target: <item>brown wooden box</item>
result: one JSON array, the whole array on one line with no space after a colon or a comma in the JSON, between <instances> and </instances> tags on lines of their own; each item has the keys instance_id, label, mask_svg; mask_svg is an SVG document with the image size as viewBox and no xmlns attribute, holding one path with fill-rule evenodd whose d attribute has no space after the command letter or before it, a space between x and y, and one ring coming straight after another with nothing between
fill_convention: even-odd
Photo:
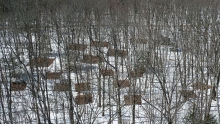
<instances>
[{"instance_id":1,"label":"brown wooden box","mask_svg":"<svg viewBox=\"0 0 220 124\"><path fill-rule=\"evenodd\" d=\"M54 86L54 91L68 91L69 89L69 84L67 83L55 83Z\"/></svg>"},{"instance_id":2,"label":"brown wooden box","mask_svg":"<svg viewBox=\"0 0 220 124\"><path fill-rule=\"evenodd\" d=\"M187 99L192 98L197 98L198 96L197 97L196 92L195 94L193 90L189 91L187 90L183 90L179 92L181 93L181 95L185 98Z\"/></svg>"},{"instance_id":3,"label":"brown wooden box","mask_svg":"<svg viewBox=\"0 0 220 124\"><path fill-rule=\"evenodd\" d=\"M116 82L114 82L114 87L118 88L118 84L120 89L121 88L130 87L130 81L128 80L119 80Z\"/></svg>"},{"instance_id":4,"label":"brown wooden box","mask_svg":"<svg viewBox=\"0 0 220 124\"><path fill-rule=\"evenodd\" d=\"M141 95L124 95L125 106L126 105L141 105L142 104L141 99Z\"/></svg>"},{"instance_id":5,"label":"brown wooden box","mask_svg":"<svg viewBox=\"0 0 220 124\"><path fill-rule=\"evenodd\" d=\"M75 88L76 92L87 91L91 89L90 83L77 83L76 85L75 83Z\"/></svg>"},{"instance_id":6,"label":"brown wooden box","mask_svg":"<svg viewBox=\"0 0 220 124\"><path fill-rule=\"evenodd\" d=\"M123 50L117 50L117 56L122 57L128 56L126 55L128 54L127 51ZM115 56L116 54L116 50L112 49L109 49L107 53L107 56Z\"/></svg>"},{"instance_id":7,"label":"brown wooden box","mask_svg":"<svg viewBox=\"0 0 220 124\"><path fill-rule=\"evenodd\" d=\"M46 79L59 79L63 72L46 72Z\"/></svg>"},{"instance_id":8,"label":"brown wooden box","mask_svg":"<svg viewBox=\"0 0 220 124\"><path fill-rule=\"evenodd\" d=\"M34 58L31 60L30 61L27 65L28 66L33 66L44 67L48 67L52 64L55 59L56 58L47 58L37 57L35 58Z\"/></svg>"},{"instance_id":9,"label":"brown wooden box","mask_svg":"<svg viewBox=\"0 0 220 124\"><path fill-rule=\"evenodd\" d=\"M97 56L91 55L83 55L83 59L82 62L84 63L88 63L95 64L103 61L103 58Z\"/></svg>"},{"instance_id":10,"label":"brown wooden box","mask_svg":"<svg viewBox=\"0 0 220 124\"><path fill-rule=\"evenodd\" d=\"M100 73L104 76L114 76L114 71L111 69L107 70L100 70Z\"/></svg>"},{"instance_id":11,"label":"brown wooden box","mask_svg":"<svg viewBox=\"0 0 220 124\"><path fill-rule=\"evenodd\" d=\"M143 73L139 71L130 71L130 77L133 78L143 77Z\"/></svg>"},{"instance_id":12,"label":"brown wooden box","mask_svg":"<svg viewBox=\"0 0 220 124\"><path fill-rule=\"evenodd\" d=\"M92 94L87 94L83 95L77 95L75 99L76 103L76 104L81 105L88 104L93 102L93 99Z\"/></svg>"},{"instance_id":13,"label":"brown wooden box","mask_svg":"<svg viewBox=\"0 0 220 124\"><path fill-rule=\"evenodd\" d=\"M87 45L83 44L69 44L68 49L71 50L75 50L84 51L87 47Z\"/></svg>"},{"instance_id":14,"label":"brown wooden box","mask_svg":"<svg viewBox=\"0 0 220 124\"><path fill-rule=\"evenodd\" d=\"M11 85L11 91L24 91L26 88L27 87L27 83L25 82L12 82Z\"/></svg>"},{"instance_id":15,"label":"brown wooden box","mask_svg":"<svg viewBox=\"0 0 220 124\"><path fill-rule=\"evenodd\" d=\"M90 46L103 47L108 47L109 45L109 43L105 41L105 42L98 41L94 41L90 43L92 45Z\"/></svg>"},{"instance_id":16,"label":"brown wooden box","mask_svg":"<svg viewBox=\"0 0 220 124\"><path fill-rule=\"evenodd\" d=\"M192 89L200 90L198 89L203 90L209 89L213 86L208 85L204 83L199 82L195 82L197 83L193 83L191 86L194 88Z\"/></svg>"}]
</instances>

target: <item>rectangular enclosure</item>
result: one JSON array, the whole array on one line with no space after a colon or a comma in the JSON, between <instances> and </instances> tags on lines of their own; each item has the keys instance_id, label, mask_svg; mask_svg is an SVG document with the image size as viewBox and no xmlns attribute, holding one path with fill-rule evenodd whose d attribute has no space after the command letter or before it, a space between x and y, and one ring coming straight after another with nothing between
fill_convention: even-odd
<instances>
[{"instance_id":1,"label":"rectangular enclosure","mask_svg":"<svg viewBox=\"0 0 220 124\"><path fill-rule=\"evenodd\" d=\"M141 95L124 95L125 106L126 105L141 105L142 104L141 99Z\"/></svg>"},{"instance_id":2,"label":"rectangular enclosure","mask_svg":"<svg viewBox=\"0 0 220 124\"><path fill-rule=\"evenodd\" d=\"M91 89L90 83L77 83L76 85L75 83L75 88L76 92L87 91Z\"/></svg>"},{"instance_id":3,"label":"rectangular enclosure","mask_svg":"<svg viewBox=\"0 0 220 124\"><path fill-rule=\"evenodd\" d=\"M119 88L117 87L122 88L130 87L130 81L128 80L119 80L116 82L115 80L114 85L114 87Z\"/></svg>"},{"instance_id":4,"label":"rectangular enclosure","mask_svg":"<svg viewBox=\"0 0 220 124\"><path fill-rule=\"evenodd\" d=\"M126 57L128 54L126 50L121 50L109 49L107 53L107 56L116 56L117 55L119 57Z\"/></svg>"},{"instance_id":5,"label":"rectangular enclosure","mask_svg":"<svg viewBox=\"0 0 220 124\"><path fill-rule=\"evenodd\" d=\"M54 91L68 91L69 89L69 84L67 83L55 83L54 86Z\"/></svg>"},{"instance_id":6,"label":"rectangular enclosure","mask_svg":"<svg viewBox=\"0 0 220 124\"><path fill-rule=\"evenodd\" d=\"M11 85L11 91L24 91L26 89L27 83L22 81L23 82L12 82Z\"/></svg>"},{"instance_id":7,"label":"rectangular enclosure","mask_svg":"<svg viewBox=\"0 0 220 124\"><path fill-rule=\"evenodd\" d=\"M99 57L100 56L88 55L83 55L83 59L82 62L85 63L95 64L103 61L103 58Z\"/></svg>"},{"instance_id":8,"label":"rectangular enclosure","mask_svg":"<svg viewBox=\"0 0 220 124\"><path fill-rule=\"evenodd\" d=\"M87 47L87 45L83 44L79 44L73 43L75 44L69 44L68 46L68 50L75 50L84 51Z\"/></svg>"},{"instance_id":9,"label":"rectangular enclosure","mask_svg":"<svg viewBox=\"0 0 220 124\"><path fill-rule=\"evenodd\" d=\"M89 44L92 46L99 47L108 47L109 45L109 43L105 41L104 42L100 41L93 41Z\"/></svg>"},{"instance_id":10,"label":"rectangular enclosure","mask_svg":"<svg viewBox=\"0 0 220 124\"><path fill-rule=\"evenodd\" d=\"M194 83L190 86L194 88L193 89L199 90L203 90L210 89L213 87L209 85L204 83L198 82Z\"/></svg>"},{"instance_id":11,"label":"rectangular enclosure","mask_svg":"<svg viewBox=\"0 0 220 124\"><path fill-rule=\"evenodd\" d=\"M136 71L132 70L133 71L129 71L131 72L129 73L131 78L136 78L143 77L143 73L137 70Z\"/></svg>"},{"instance_id":12,"label":"rectangular enclosure","mask_svg":"<svg viewBox=\"0 0 220 124\"><path fill-rule=\"evenodd\" d=\"M192 90L191 91L187 90L184 90L180 91L181 95L185 98L183 99L196 98L198 97L196 93Z\"/></svg>"},{"instance_id":13,"label":"rectangular enclosure","mask_svg":"<svg viewBox=\"0 0 220 124\"><path fill-rule=\"evenodd\" d=\"M93 99L92 94L84 94L82 95L77 95L75 99L77 105L81 105L88 104L93 102Z\"/></svg>"},{"instance_id":14,"label":"rectangular enclosure","mask_svg":"<svg viewBox=\"0 0 220 124\"><path fill-rule=\"evenodd\" d=\"M100 70L100 73L104 76L114 76L114 71L112 69L106 70L108 69L104 70Z\"/></svg>"},{"instance_id":15,"label":"rectangular enclosure","mask_svg":"<svg viewBox=\"0 0 220 124\"><path fill-rule=\"evenodd\" d=\"M60 79L61 76L63 72L46 72L46 79Z\"/></svg>"},{"instance_id":16,"label":"rectangular enclosure","mask_svg":"<svg viewBox=\"0 0 220 124\"><path fill-rule=\"evenodd\" d=\"M34 58L31 60L30 61L27 65L28 66L33 66L44 67L48 67L52 64L55 59L56 58L49 58L43 57L45 58L39 57L35 57L37 58Z\"/></svg>"}]
</instances>

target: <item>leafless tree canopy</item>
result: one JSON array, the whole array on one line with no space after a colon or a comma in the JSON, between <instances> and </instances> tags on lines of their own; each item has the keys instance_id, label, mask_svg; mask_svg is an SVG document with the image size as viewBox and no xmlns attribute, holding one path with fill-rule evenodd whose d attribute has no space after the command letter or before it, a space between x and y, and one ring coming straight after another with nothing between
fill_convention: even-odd
<instances>
[{"instance_id":1,"label":"leafless tree canopy","mask_svg":"<svg viewBox=\"0 0 220 124\"><path fill-rule=\"evenodd\" d=\"M112 123L125 124L129 123L164 124L175 124L195 122L204 123L220 123L219 93L220 67L220 38L219 34L220 28L220 0L0 0L0 119L0 123L51 123L83 124ZM187 119L183 117L192 117ZM196 115L188 116L196 113Z\"/></svg>"}]
</instances>

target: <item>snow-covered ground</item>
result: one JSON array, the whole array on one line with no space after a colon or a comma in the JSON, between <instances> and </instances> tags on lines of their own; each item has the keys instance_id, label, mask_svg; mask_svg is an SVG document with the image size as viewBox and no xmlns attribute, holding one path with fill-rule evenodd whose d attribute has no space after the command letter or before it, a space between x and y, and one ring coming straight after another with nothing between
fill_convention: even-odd
<instances>
[{"instance_id":1,"label":"snow-covered ground","mask_svg":"<svg viewBox=\"0 0 220 124\"><path fill-rule=\"evenodd\" d=\"M60 124L70 123L69 110L71 105L74 109L74 117L76 122L81 123L107 124L110 122L114 124L118 122L118 115L119 107L121 110L123 124L132 123L132 112L135 111L135 124L162 123L167 123L167 112L172 116L174 123L182 123L182 119L185 115L191 103L201 99L206 95L200 94L198 98L191 98L184 103L179 91L193 89L190 85L196 81L195 77L189 76L185 80L186 84L188 85L186 89L183 89L182 82L184 75L179 73L183 71L183 66L189 67L191 63L184 65L183 60L183 55L180 47L178 52L170 51L171 46L161 45L154 51L149 51L148 49L152 42L145 44L141 44L134 46L126 42L118 42L118 48L125 50L127 43L128 47L128 56L123 58L119 57L116 58L107 56L108 48L99 48L103 52L98 51L96 47L90 47L88 39L84 39L84 44L88 45L86 50L78 52L79 58L75 61L70 62L82 67L80 71L70 73L72 87L71 87L73 98L74 98L72 106L69 101L70 96L68 91L54 91L54 84L59 83L61 79L68 79L68 72L64 69L66 65L66 57L65 48L61 46L61 58L59 58L57 41L52 41L52 54L48 58L56 58L49 67L40 67L38 71L34 68L33 73L31 72L31 68L25 65L30 61L28 55L28 50L24 50L24 55L20 56L24 65L21 65L21 72L27 77L22 77L27 83L27 88L23 91L11 91L11 101L9 101L9 93L7 93L6 87L9 88L11 82L22 78L11 78L9 74L11 70L5 68L2 74L2 83L5 77L7 84L1 85L2 93L2 103L0 111L1 117L7 117L3 120L10 120L8 114L9 102L11 102L13 121L12 123L37 123L37 108L38 106L39 115L42 121L45 119L50 119L52 123L56 123ZM162 65L153 66L152 62L149 66L152 68L148 68L148 73L144 73L142 77L136 78L131 78L129 72L135 68L135 65L141 52L151 52L152 59L161 59ZM75 99L78 94L76 91L75 84L85 82L91 83L91 91L82 91L81 94L92 94L93 103L82 105L77 105ZM82 63L83 55L90 54L94 55L101 54L105 57L105 62L94 64ZM128 80L132 83L130 88L120 88L120 102L119 104L118 91L113 84L117 76L119 80ZM141 105L125 105L124 95L141 95ZM63 67L63 72L60 79L44 79L45 72L50 71L52 72L61 71L61 64ZM2 47L1 58L5 58L9 61L9 55L17 54L11 51L16 49L12 46L5 45L8 47ZM104 69L106 68L116 70L115 65L117 61L117 67L118 73L115 72L114 76L104 77L100 74L100 69ZM211 105L211 113L217 116L217 102L213 101ZM100 80L101 96L99 96L99 82ZM99 108L99 97L101 97L101 105ZM211 85L213 81L211 79L208 84ZM196 93L199 94L202 90L197 90ZM170 100L165 101L165 95ZM35 90L36 96L33 95L33 90ZM189 58L189 53L184 57ZM14 64L6 64L7 62L3 63L11 66ZM1 120L0 123L8 123ZM210 97L209 92L206 96ZM190 73L196 73L192 71L192 69ZM164 94L164 87L166 92ZM168 101L170 103L164 103ZM35 40L33 36L33 41Z\"/></svg>"}]
</instances>

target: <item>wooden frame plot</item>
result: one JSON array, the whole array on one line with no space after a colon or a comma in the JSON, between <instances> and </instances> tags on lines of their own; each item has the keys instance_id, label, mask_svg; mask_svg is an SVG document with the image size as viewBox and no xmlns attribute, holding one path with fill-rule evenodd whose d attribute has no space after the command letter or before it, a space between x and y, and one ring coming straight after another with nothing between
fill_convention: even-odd
<instances>
[{"instance_id":1,"label":"wooden frame plot","mask_svg":"<svg viewBox=\"0 0 220 124\"><path fill-rule=\"evenodd\" d=\"M131 78L136 78L143 77L143 72L141 72L137 70L136 71L132 70L132 72L131 70L129 74Z\"/></svg>"},{"instance_id":2,"label":"wooden frame plot","mask_svg":"<svg viewBox=\"0 0 220 124\"><path fill-rule=\"evenodd\" d=\"M109 69L104 69L106 70L100 70L100 73L104 76L114 76L114 71L111 69L107 70Z\"/></svg>"},{"instance_id":3,"label":"wooden frame plot","mask_svg":"<svg viewBox=\"0 0 220 124\"><path fill-rule=\"evenodd\" d=\"M58 92L63 91L67 91L71 88L69 88L69 84L67 83L55 83L54 86L54 91L60 91Z\"/></svg>"},{"instance_id":4,"label":"wooden frame plot","mask_svg":"<svg viewBox=\"0 0 220 124\"><path fill-rule=\"evenodd\" d=\"M108 47L109 45L110 44L106 41L102 42L103 41L93 41L89 44L92 46L99 47Z\"/></svg>"},{"instance_id":5,"label":"wooden frame plot","mask_svg":"<svg viewBox=\"0 0 220 124\"><path fill-rule=\"evenodd\" d=\"M114 87L116 88L120 87L118 88L123 88L130 87L130 81L128 80L118 80L117 83L115 80L114 84Z\"/></svg>"},{"instance_id":6,"label":"wooden frame plot","mask_svg":"<svg viewBox=\"0 0 220 124\"><path fill-rule=\"evenodd\" d=\"M191 91L187 90L181 90L180 92L182 96L186 99L193 98L197 98L198 97L194 91L192 89Z\"/></svg>"},{"instance_id":7,"label":"wooden frame plot","mask_svg":"<svg viewBox=\"0 0 220 124\"><path fill-rule=\"evenodd\" d=\"M100 62L103 62L104 59L98 56L90 55L83 55L83 60L82 61L83 63L96 64Z\"/></svg>"},{"instance_id":8,"label":"wooden frame plot","mask_svg":"<svg viewBox=\"0 0 220 124\"><path fill-rule=\"evenodd\" d=\"M79 92L83 91L87 91L91 89L90 83L85 83L87 82L83 83L79 83L75 84L75 91L79 93Z\"/></svg>"},{"instance_id":9,"label":"wooden frame plot","mask_svg":"<svg viewBox=\"0 0 220 124\"><path fill-rule=\"evenodd\" d=\"M125 50L121 50L109 49L107 53L107 56L113 56L117 55L119 57L124 57L128 55L128 52ZM116 55L116 53L117 53L117 54Z\"/></svg>"},{"instance_id":10,"label":"wooden frame plot","mask_svg":"<svg viewBox=\"0 0 220 124\"><path fill-rule=\"evenodd\" d=\"M141 105L142 104L141 99L141 95L124 95L125 106L126 105Z\"/></svg>"},{"instance_id":11,"label":"wooden frame plot","mask_svg":"<svg viewBox=\"0 0 220 124\"><path fill-rule=\"evenodd\" d=\"M85 44L79 44L73 43L75 44L68 44L70 45L66 48L69 50L75 50L84 51L87 47L87 45Z\"/></svg>"},{"instance_id":12,"label":"wooden frame plot","mask_svg":"<svg viewBox=\"0 0 220 124\"><path fill-rule=\"evenodd\" d=\"M52 64L55 59L56 58L51 58L41 57L38 57L34 58L31 60L30 61L27 65L28 66L33 66L44 67L48 67Z\"/></svg>"},{"instance_id":13,"label":"wooden frame plot","mask_svg":"<svg viewBox=\"0 0 220 124\"><path fill-rule=\"evenodd\" d=\"M194 88L193 89L199 90L203 90L210 89L213 87L209 85L204 83L198 82L194 83L190 86Z\"/></svg>"},{"instance_id":14,"label":"wooden frame plot","mask_svg":"<svg viewBox=\"0 0 220 124\"><path fill-rule=\"evenodd\" d=\"M27 83L23 81L20 82L18 81L14 82L12 82L10 86L11 87L11 91L24 91L26 89L27 85Z\"/></svg>"},{"instance_id":15,"label":"wooden frame plot","mask_svg":"<svg viewBox=\"0 0 220 124\"><path fill-rule=\"evenodd\" d=\"M93 102L93 99L92 94L84 94L82 95L77 95L75 99L77 105L80 105L89 104Z\"/></svg>"},{"instance_id":16,"label":"wooden frame plot","mask_svg":"<svg viewBox=\"0 0 220 124\"><path fill-rule=\"evenodd\" d=\"M44 78L49 79L60 79L61 76L63 72L62 71L60 72L46 72L46 77Z\"/></svg>"}]
</instances>

